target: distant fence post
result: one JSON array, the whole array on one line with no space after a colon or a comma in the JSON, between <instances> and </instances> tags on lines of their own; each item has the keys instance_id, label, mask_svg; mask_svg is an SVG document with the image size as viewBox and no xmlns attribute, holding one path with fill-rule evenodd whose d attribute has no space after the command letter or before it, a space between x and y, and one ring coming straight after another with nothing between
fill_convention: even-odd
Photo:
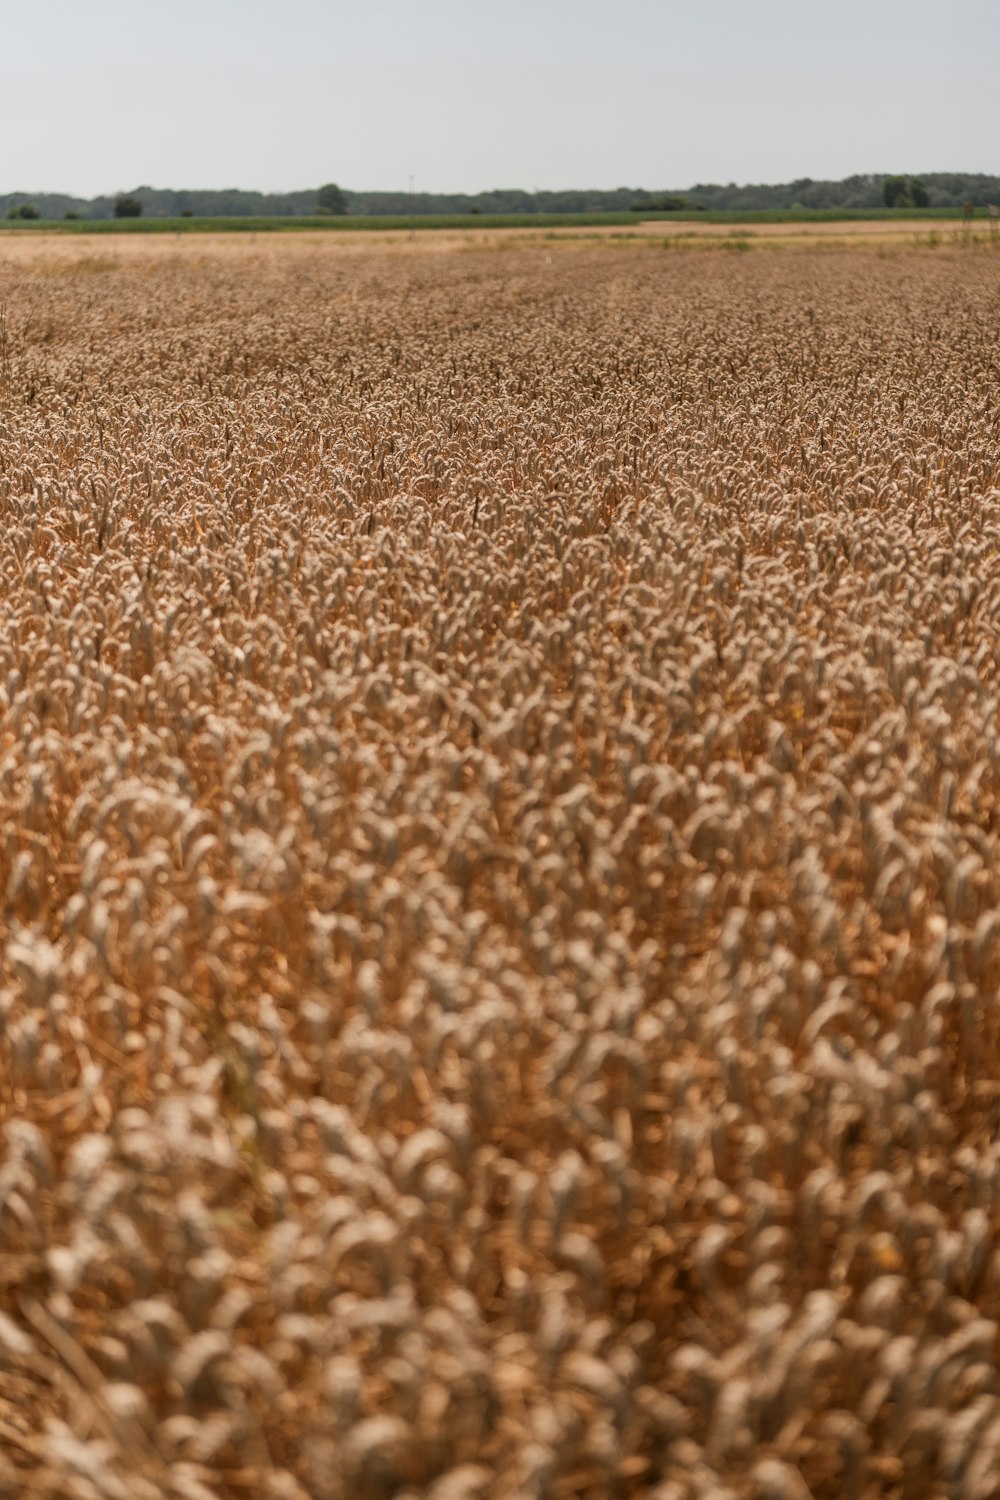
<instances>
[{"instance_id":1,"label":"distant fence post","mask_svg":"<svg viewBox=\"0 0 1000 1500\"><path fill-rule=\"evenodd\" d=\"M995 245L1000 237L1000 206L993 204L988 204L987 207L990 223L991 240Z\"/></svg>"}]
</instances>

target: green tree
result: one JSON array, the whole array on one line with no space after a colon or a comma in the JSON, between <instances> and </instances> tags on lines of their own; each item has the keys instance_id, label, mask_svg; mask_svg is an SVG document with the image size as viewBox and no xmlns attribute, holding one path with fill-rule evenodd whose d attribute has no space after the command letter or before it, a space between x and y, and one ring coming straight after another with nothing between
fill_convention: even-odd
<instances>
[{"instance_id":1,"label":"green tree","mask_svg":"<svg viewBox=\"0 0 1000 1500\"><path fill-rule=\"evenodd\" d=\"M658 212L678 211L688 208L687 198L682 194L674 193L662 193L646 196L630 205L631 211L638 213L645 211Z\"/></svg>"},{"instance_id":2,"label":"green tree","mask_svg":"<svg viewBox=\"0 0 1000 1500\"><path fill-rule=\"evenodd\" d=\"M929 194L927 189L923 183L915 179L911 179L909 185L909 196L913 206L920 208L925 208L929 206L930 200Z\"/></svg>"},{"instance_id":3,"label":"green tree","mask_svg":"<svg viewBox=\"0 0 1000 1500\"><path fill-rule=\"evenodd\" d=\"M25 203L9 207L6 217L10 220L38 220L41 216L38 209L33 205L29 203Z\"/></svg>"},{"instance_id":4,"label":"green tree","mask_svg":"<svg viewBox=\"0 0 1000 1500\"><path fill-rule=\"evenodd\" d=\"M317 211L325 214L344 215L348 212L347 197L343 190L335 183L329 183L320 187L317 192Z\"/></svg>"},{"instance_id":5,"label":"green tree","mask_svg":"<svg viewBox=\"0 0 1000 1500\"><path fill-rule=\"evenodd\" d=\"M116 199L114 207L114 217L119 218L137 218L141 216L143 211L142 202L132 195L119 194Z\"/></svg>"},{"instance_id":6,"label":"green tree","mask_svg":"<svg viewBox=\"0 0 1000 1500\"><path fill-rule=\"evenodd\" d=\"M910 201L907 190L907 183L905 178L900 176L890 176L885 179L883 186L883 204L888 208L902 207L909 206Z\"/></svg>"}]
</instances>

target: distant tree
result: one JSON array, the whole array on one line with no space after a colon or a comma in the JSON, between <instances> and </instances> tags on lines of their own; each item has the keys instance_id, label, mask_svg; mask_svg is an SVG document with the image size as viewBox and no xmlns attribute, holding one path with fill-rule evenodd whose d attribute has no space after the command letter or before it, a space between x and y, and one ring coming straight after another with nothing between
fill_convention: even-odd
<instances>
[{"instance_id":1,"label":"distant tree","mask_svg":"<svg viewBox=\"0 0 1000 1500\"><path fill-rule=\"evenodd\" d=\"M9 208L6 216L8 220L38 220L41 216L38 209L33 205L29 203L25 203Z\"/></svg>"},{"instance_id":2,"label":"distant tree","mask_svg":"<svg viewBox=\"0 0 1000 1500\"><path fill-rule=\"evenodd\" d=\"M141 201L132 195L119 194L115 200L114 209L114 217L119 218L137 218L142 215L143 209Z\"/></svg>"},{"instance_id":3,"label":"distant tree","mask_svg":"<svg viewBox=\"0 0 1000 1500\"><path fill-rule=\"evenodd\" d=\"M63 216L65 220L79 220L81 216L76 210L67 210Z\"/></svg>"},{"instance_id":4,"label":"distant tree","mask_svg":"<svg viewBox=\"0 0 1000 1500\"><path fill-rule=\"evenodd\" d=\"M907 182L905 178L900 176L888 176L883 183L883 203L887 208L904 207L910 205L910 199L907 188Z\"/></svg>"},{"instance_id":5,"label":"distant tree","mask_svg":"<svg viewBox=\"0 0 1000 1500\"><path fill-rule=\"evenodd\" d=\"M631 211L639 213L644 211L659 212L665 212L682 210L688 207L687 199L683 194L671 193L662 193L644 197L640 200L630 205Z\"/></svg>"},{"instance_id":6,"label":"distant tree","mask_svg":"<svg viewBox=\"0 0 1000 1500\"><path fill-rule=\"evenodd\" d=\"M318 188L316 200L318 212L326 214L345 215L348 211L347 197L343 190L335 183L328 183Z\"/></svg>"},{"instance_id":7,"label":"distant tree","mask_svg":"<svg viewBox=\"0 0 1000 1500\"><path fill-rule=\"evenodd\" d=\"M915 179L911 179L909 183L909 197L914 207L925 208L930 205L930 197L927 189L923 183Z\"/></svg>"},{"instance_id":8,"label":"distant tree","mask_svg":"<svg viewBox=\"0 0 1000 1500\"><path fill-rule=\"evenodd\" d=\"M194 217L194 211L189 207L185 207L180 210L180 217L189 218Z\"/></svg>"}]
</instances>

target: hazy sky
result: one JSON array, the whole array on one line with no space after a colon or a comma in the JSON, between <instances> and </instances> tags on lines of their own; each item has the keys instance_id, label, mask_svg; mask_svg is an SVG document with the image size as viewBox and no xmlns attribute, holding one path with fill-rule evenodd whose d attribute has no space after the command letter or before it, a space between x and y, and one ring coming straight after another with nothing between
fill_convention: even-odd
<instances>
[{"instance_id":1,"label":"hazy sky","mask_svg":"<svg viewBox=\"0 0 1000 1500\"><path fill-rule=\"evenodd\" d=\"M294 189L334 180L350 188L473 191L495 187L686 187L698 181L785 181L802 176L838 178L854 171L1000 170L1000 0L598 0L369 0L156 0L0 0L4 82L0 91L0 191L65 191L87 196L138 186Z\"/></svg>"}]
</instances>

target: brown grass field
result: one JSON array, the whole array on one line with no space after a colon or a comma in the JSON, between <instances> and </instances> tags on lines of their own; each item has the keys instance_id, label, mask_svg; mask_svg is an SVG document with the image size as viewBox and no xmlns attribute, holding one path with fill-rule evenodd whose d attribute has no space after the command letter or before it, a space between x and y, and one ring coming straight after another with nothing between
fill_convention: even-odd
<instances>
[{"instance_id":1,"label":"brown grass field","mask_svg":"<svg viewBox=\"0 0 1000 1500\"><path fill-rule=\"evenodd\" d=\"M1000 258L985 246L677 254L613 243L542 244L506 235L500 252L472 239L0 240L0 1494L32 1500L809 1500L993 1500L1000 1476L1000 342Z\"/></svg>"}]
</instances>

